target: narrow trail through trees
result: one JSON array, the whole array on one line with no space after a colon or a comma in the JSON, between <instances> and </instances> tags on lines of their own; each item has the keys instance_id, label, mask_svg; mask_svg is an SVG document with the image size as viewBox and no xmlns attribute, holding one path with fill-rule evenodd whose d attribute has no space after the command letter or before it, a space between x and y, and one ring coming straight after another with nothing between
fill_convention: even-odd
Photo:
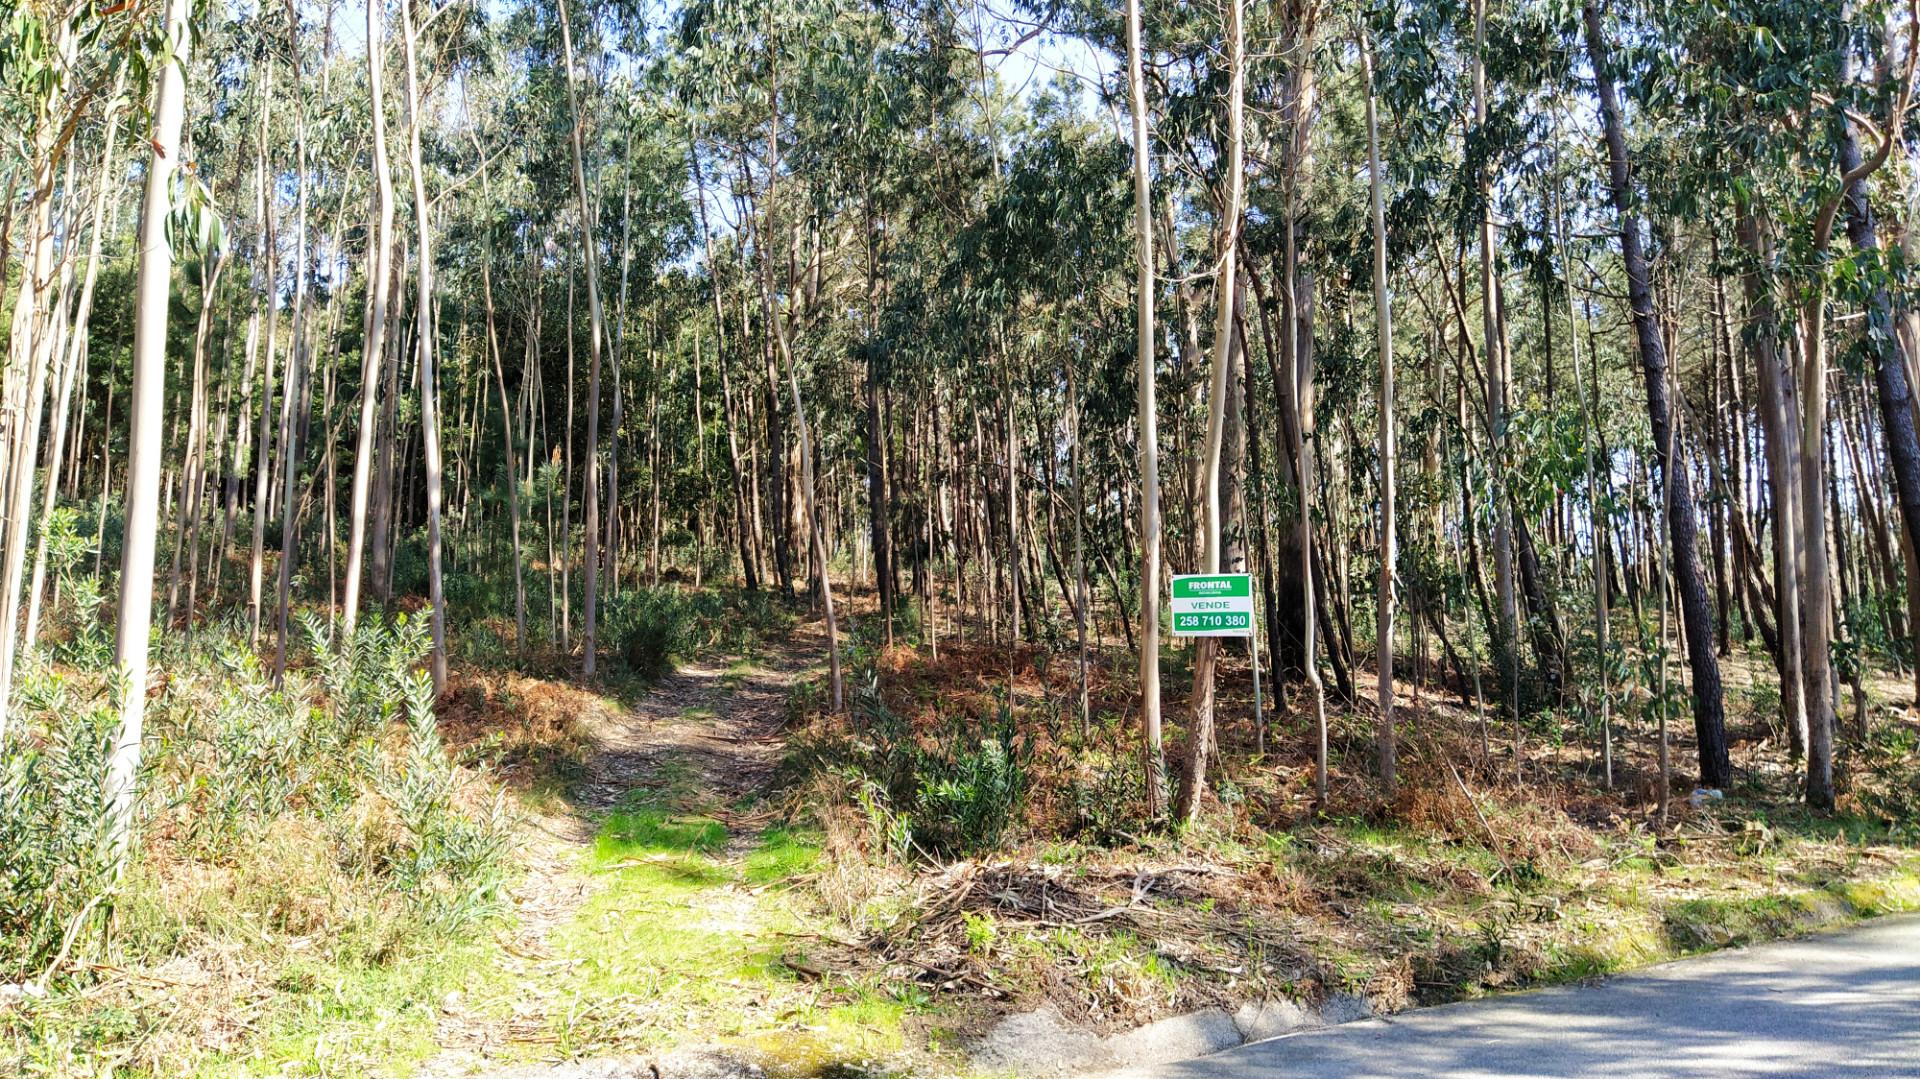
<instances>
[{"instance_id":1,"label":"narrow trail through trees","mask_svg":"<svg viewBox=\"0 0 1920 1079\"><path fill-rule=\"evenodd\" d=\"M674 801L726 826L726 842L712 854L720 864L735 867L756 848L774 810L758 804L783 756L788 696L795 684L824 661L824 626L812 620L745 656L704 657L665 676L629 707L608 696L578 720L591 739L591 756L564 801L544 812L529 810L520 830L522 872L510 891L511 916L499 936L493 976L481 976L476 990L451 994L441 1002L436 1054L418 1073L435 1079L465 1075L562 1076L576 1071L524 1062L575 1055L566 1043L583 1024L582 1044L623 1044L622 1029L662 1028L651 1001L636 999L624 1005L629 1014L608 1014L599 1001L583 1017L572 974L584 948L617 957L622 941L596 938L617 928L613 920L582 917L595 897L614 884L620 865L596 866L592 855L613 815L671 792ZM696 897L683 904L661 903L650 915L676 923L738 919L742 931L751 936L752 910L692 910L710 901ZM698 1030L668 1030L672 1035L699 1038ZM736 907L730 893L711 902Z\"/></svg>"}]
</instances>

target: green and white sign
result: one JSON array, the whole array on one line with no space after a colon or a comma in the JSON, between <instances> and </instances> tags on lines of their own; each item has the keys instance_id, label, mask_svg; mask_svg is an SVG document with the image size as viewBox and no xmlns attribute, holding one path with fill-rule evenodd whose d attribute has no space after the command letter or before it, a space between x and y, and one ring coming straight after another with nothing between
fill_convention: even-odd
<instances>
[{"instance_id":1,"label":"green and white sign","mask_svg":"<svg viewBox=\"0 0 1920 1079\"><path fill-rule=\"evenodd\" d=\"M1173 577L1170 609L1172 632L1174 636L1251 636L1254 631L1254 610L1251 578L1250 574L1215 574L1211 575L1177 575Z\"/></svg>"}]
</instances>

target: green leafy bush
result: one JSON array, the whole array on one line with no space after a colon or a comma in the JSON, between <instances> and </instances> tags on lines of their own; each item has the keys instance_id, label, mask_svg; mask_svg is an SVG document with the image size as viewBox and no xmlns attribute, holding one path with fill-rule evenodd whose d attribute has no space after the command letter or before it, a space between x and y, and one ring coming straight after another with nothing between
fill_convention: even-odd
<instances>
[{"instance_id":1,"label":"green leafy bush","mask_svg":"<svg viewBox=\"0 0 1920 1079\"><path fill-rule=\"evenodd\" d=\"M483 813L462 813L457 802L457 774L438 731L431 678L424 670L408 672L402 683L408 736L406 750L397 760L384 760L373 778L375 791L392 807L401 831L384 868L392 882L430 921L442 928L457 928L486 914L498 897L508 831L504 792L496 790L492 803Z\"/></svg>"},{"instance_id":2,"label":"green leafy bush","mask_svg":"<svg viewBox=\"0 0 1920 1079\"><path fill-rule=\"evenodd\" d=\"M694 636L693 616L689 605L677 590L648 588L621 593L608 603L602 622L605 640L612 646L628 670L645 679L657 679L671 668L676 658L686 655L693 648Z\"/></svg>"},{"instance_id":3,"label":"green leafy bush","mask_svg":"<svg viewBox=\"0 0 1920 1079\"><path fill-rule=\"evenodd\" d=\"M24 671L15 691L16 726L0 741L0 882L0 981L39 974L79 924L109 881L103 853L107 814L101 786L118 711L107 700L83 701L66 679L45 670ZM44 729L43 735L25 736L17 728L22 721Z\"/></svg>"},{"instance_id":4,"label":"green leafy bush","mask_svg":"<svg viewBox=\"0 0 1920 1079\"><path fill-rule=\"evenodd\" d=\"M920 753L916 819L920 820L924 847L943 853L965 853L994 848L1006 830L1026 792L1027 774L1014 749L1009 735L998 733L980 739L975 747L955 745L940 753Z\"/></svg>"},{"instance_id":5,"label":"green leafy bush","mask_svg":"<svg viewBox=\"0 0 1920 1079\"><path fill-rule=\"evenodd\" d=\"M650 681L666 674L676 662L710 649L736 653L750 651L765 637L787 626L791 616L770 593L739 590L684 590L665 586L624 591L610 598L601 617L602 638L630 672Z\"/></svg>"},{"instance_id":6,"label":"green leafy bush","mask_svg":"<svg viewBox=\"0 0 1920 1079\"><path fill-rule=\"evenodd\" d=\"M998 847L1024 804L1031 784L1026 742L1017 736L1011 712L1002 707L983 735L975 723L960 721L929 740L917 736L908 722L887 706L871 670L856 679L853 708L857 728L851 736L835 735L796 739L787 767L800 773L830 773L843 777L859 805L877 849L902 859L913 849L930 856L966 855Z\"/></svg>"},{"instance_id":7,"label":"green leafy bush","mask_svg":"<svg viewBox=\"0 0 1920 1079\"><path fill-rule=\"evenodd\" d=\"M330 948L375 962L400 954L401 944L456 931L498 908L510 821L501 792L468 781L440 741L431 678L419 668L428 648L424 621L371 619L344 643L331 624L309 615L301 619L311 654L276 688L237 620L201 627L193 636L161 634L156 647L169 677L148 707L147 748L138 785L136 860L117 882L104 855L106 759L120 713L110 677L56 673L28 662L18 684L14 722L0 743L0 975L0 982L40 977L66 948L73 952L62 973L73 972L113 926L115 950L132 959L163 960L186 942L223 932L237 917L328 940Z\"/></svg>"}]
</instances>

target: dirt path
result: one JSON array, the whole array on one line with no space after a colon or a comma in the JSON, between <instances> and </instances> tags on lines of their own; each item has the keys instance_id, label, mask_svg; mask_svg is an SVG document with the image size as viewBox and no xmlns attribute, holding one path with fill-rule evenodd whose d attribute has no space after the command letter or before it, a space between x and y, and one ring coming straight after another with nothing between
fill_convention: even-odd
<instances>
[{"instance_id":1,"label":"dirt path","mask_svg":"<svg viewBox=\"0 0 1920 1079\"><path fill-rule=\"evenodd\" d=\"M727 826L726 857L737 858L751 848L764 814L740 805L765 789L782 757L787 699L794 684L825 654L821 626L804 622L780 640L766 642L750 660L710 657L681 667L654 685L631 708L607 697L596 698L581 719L594 745L583 776L560 813L531 813L523 822L519 860L526 870L509 893L515 917L498 941L501 953L472 991L450 994L441 1004L436 1041L440 1048L415 1074L435 1079L480 1075L548 1076L649 1074L604 1061L592 1067L502 1066L529 1058L592 1055L591 1042L575 1046L555 1031L571 1027L567 990L571 969L579 962L556 947L556 935L574 926L592 898L610 884L610 874L592 871L589 858L602 823L631 796L671 784L699 801L703 813Z\"/></svg>"}]
</instances>

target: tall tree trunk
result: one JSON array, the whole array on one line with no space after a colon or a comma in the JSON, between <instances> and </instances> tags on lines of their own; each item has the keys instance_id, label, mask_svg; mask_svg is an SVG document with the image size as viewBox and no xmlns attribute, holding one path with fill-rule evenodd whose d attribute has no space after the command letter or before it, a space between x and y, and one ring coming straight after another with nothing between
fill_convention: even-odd
<instances>
[{"instance_id":1,"label":"tall tree trunk","mask_svg":"<svg viewBox=\"0 0 1920 1079\"><path fill-rule=\"evenodd\" d=\"M1663 488L1668 488L1667 517L1673 575L1678 589L1693 685L1693 706L1702 786L1722 789L1731 783L1731 769L1724 718L1720 674L1713 646L1712 608L1701 572L1697 549L1697 516L1686 468L1668 455L1675 446L1667 386L1667 357L1655 316L1647 264L1641 248L1641 226L1634 207L1623 121L1610 65L1608 47L1595 0L1585 0L1583 11L1588 49L1601 104L1609 162L1609 189L1619 220L1622 253L1648 399L1648 411L1659 456Z\"/></svg>"},{"instance_id":2,"label":"tall tree trunk","mask_svg":"<svg viewBox=\"0 0 1920 1079\"><path fill-rule=\"evenodd\" d=\"M377 410L380 393L382 359L386 343L392 282L391 265L395 203L391 166L388 154L384 96L384 3L371 2L366 5L366 58L370 101L375 229L370 237L366 283L370 294L362 340L361 393L349 517L349 538L344 580L341 647L347 647L356 629L362 586L370 490L379 424ZM516 551L518 517L515 513ZM490 290L488 315L491 322Z\"/></svg>"},{"instance_id":3,"label":"tall tree trunk","mask_svg":"<svg viewBox=\"0 0 1920 1079\"><path fill-rule=\"evenodd\" d=\"M1395 417L1391 299L1387 281L1386 231L1371 43L1364 28L1359 36L1363 78L1366 82L1365 113L1366 117L1373 274L1379 378L1379 569L1377 591L1376 661L1379 710L1377 741L1382 796L1390 801L1394 797L1396 753L1393 673L1396 539L1395 532Z\"/></svg>"},{"instance_id":4,"label":"tall tree trunk","mask_svg":"<svg viewBox=\"0 0 1920 1079\"><path fill-rule=\"evenodd\" d=\"M1135 203L1137 445L1141 472L1140 535L1141 542L1139 667L1142 749L1148 817L1156 819L1164 812L1164 759L1162 747L1159 663L1161 546L1157 408L1155 387L1154 272L1149 134L1143 70L1141 0L1127 0L1128 72L1132 138L1132 166Z\"/></svg>"},{"instance_id":5,"label":"tall tree trunk","mask_svg":"<svg viewBox=\"0 0 1920 1079\"><path fill-rule=\"evenodd\" d=\"M191 41L188 0L167 0L164 30L170 47L157 75L150 142L154 152L149 162L139 236L127 479L125 528L115 629L115 663L120 683L120 724L113 738L103 792L108 814L107 841L116 876L124 872L129 857L142 743L160 487L167 329L172 254L166 235L171 180L179 157L185 93L184 69Z\"/></svg>"},{"instance_id":6,"label":"tall tree trunk","mask_svg":"<svg viewBox=\"0 0 1920 1079\"><path fill-rule=\"evenodd\" d=\"M1498 306L1500 290L1495 251L1491 170L1483 168L1477 179L1482 204L1478 224L1486 416L1490 452L1489 471L1492 487L1494 566L1499 618L1493 632L1495 654L1500 664L1503 706L1518 733L1519 708L1518 612L1512 541L1512 510L1506 494L1507 452L1506 421L1509 375ZM1489 121L1485 60L1486 0L1474 0L1474 55L1472 72L1475 124L1484 133ZM1516 744L1515 769L1521 767Z\"/></svg>"},{"instance_id":7,"label":"tall tree trunk","mask_svg":"<svg viewBox=\"0 0 1920 1079\"><path fill-rule=\"evenodd\" d=\"M19 626L20 595L38 453L39 431L43 416L53 318L50 313L43 315L28 314L27 320L40 323L25 336L26 355L16 353L8 375L16 382L9 388L15 396L9 407L6 483L0 487L6 494L4 555L0 555L5 580L0 608L5 620L0 627L0 732L4 732L9 707ZM22 292L45 290L51 273L53 240L49 196L37 210L33 263L24 272L35 280L21 283Z\"/></svg>"},{"instance_id":8,"label":"tall tree trunk","mask_svg":"<svg viewBox=\"0 0 1920 1079\"><path fill-rule=\"evenodd\" d=\"M281 550L276 598L276 649L273 675L276 686L284 679L290 631L291 590L295 563L299 556L300 505L297 497L309 407L311 351L306 322L309 291L308 252L308 164L301 70L297 62L293 71L295 90L295 148L296 226L294 248L294 293L290 324L289 368L282 403L282 459ZM298 32L296 23L288 28L290 34Z\"/></svg>"},{"instance_id":9,"label":"tall tree trunk","mask_svg":"<svg viewBox=\"0 0 1920 1079\"><path fill-rule=\"evenodd\" d=\"M111 193L117 192L115 161L122 110L115 108L110 113L102 149L101 165L92 207L86 269L67 344L67 356L55 421L55 436L52 442L40 518L44 522L55 508L64 441L62 437L73 388L77 380L82 387L84 405L84 370L88 349L89 326L105 231L105 211ZM36 645L42 607L48 554L48 533L42 527L36 543L25 628L22 638L25 648ZM85 443L76 435L74 457L79 457L78 448Z\"/></svg>"},{"instance_id":10,"label":"tall tree trunk","mask_svg":"<svg viewBox=\"0 0 1920 1079\"><path fill-rule=\"evenodd\" d=\"M427 563L432 647L431 672L435 693L444 692L447 678L442 536L443 466L439 433L434 324L434 268L430 204L426 196L420 132L422 124L417 55L417 35L409 0L402 0L401 9L406 68L409 169L414 205L419 264L416 273L416 338L428 532ZM589 567L588 604L588 673L591 673L592 579ZM592 548L592 526L588 526L589 552ZM568 64L571 71L570 46Z\"/></svg>"},{"instance_id":11,"label":"tall tree trunk","mask_svg":"<svg viewBox=\"0 0 1920 1079\"><path fill-rule=\"evenodd\" d=\"M392 602L395 517L394 496L396 442L399 437L398 405L400 394L400 374L408 341L404 318L404 300L401 288L406 276L407 247L396 244L389 252L390 267L388 332L379 362L384 375L380 393L380 415L376 426L367 557L371 589L385 606Z\"/></svg>"},{"instance_id":12,"label":"tall tree trunk","mask_svg":"<svg viewBox=\"0 0 1920 1079\"><path fill-rule=\"evenodd\" d=\"M272 421L278 338L278 257L274 213L277 190L270 177L267 137L271 111L273 64L267 64L257 136L258 140L255 181L256 210L260 231L256 263L259 275L257 285L265 312L263 381L254 446L254 482L249 591L249 644L257 646L262 616L264 581L264 535L269 505L275 430Z\"/></svg>"},{"instance_id":13,"label":"tall tree trunk","mask_svg":"<svg viewBox=\"0 0 1920 1079\"><path fill-rule=\"evenodd\" d=\"M220 278L231 254L223 245L210 268L203 251L201 262L201 307L195 329L185 462L183 466L184 492L176 533L167 598L167 620L170 625L180 613L180 603L185 600L184 621L190 635L194 605L191 596L182 596L182 581L193 573L206 472L209 359L214 303Z\"/></svg>"},{"instance_id":14,"label":"tall tree trunk","mask_svg":"<svg viewBox=\"0 0 1920 1079\"><path fill-rule=\"evenodd\" d=\"M1610 477L1603 477L1595 462L1602 456L1590 448L1583 454L1589 511L1594 589L1596 693L1600 726L1600 751L1603 785L1611 790L1614 780L1611 696L1608 680L1611 666L1609 577L1607 571L1609 526L1607 506L1610 501ZM1569 319L1569 339L1573 365L1573 375L1580 404L1583 437L1595 437L1599 426L1598 356L1592 356L1591 382L1582 380L1579 313L1575 301L1569 263L1566 293ZM1568 219L1563 211L1554 215L1561 251L1568 252Z\"/></svg>"},{"instance_id":15,"label":"tall tree trunk","mask_svg":"<svg viewBox=\"0 0 1920 1079\"><path fill-rule=\"evenodd\" d=\"M567 0L560 0L557 8L562 36L570 120L570 142L575 193L579 204L579 228L587 283L591 331L587 402L583 516L584 560L583 674L591 679L596 665L600 518L598 491L599 402L603 341L606 335L598 282L594 213L585 180L583 134L585 119L580 108L574 76L575 69Z\"/></svg>"},{"instance_id":16,"label":"tall tree trunk","mask_svg":"<svg viewBox=\"0 0 1920 1079\"><path fill-rule=\"evenodd\" d=\"M1869 330L1863 338L1873 362L1882 431L1895 480L1894 487L1909 551L1915 537L1920 537L1920 436L1916 432L1914 387L1909 379L1909 360L1896 327L1890 292L1881 286L1869 296ZM1842 125L1840 168L1852 178L1845 188L1846 232L1855 250L1862 252L1879 250L1875 217L1870 204L1859 149L1849 125ZM1920 607L1910 606L1906 625L1914 643L1911 653L1920 672ZM1920 583L1909 568L1910 588L1920 588Z\"/></svg>"},{"instance_id":17,"label":"tall tree trunk","mask_svg":"<svg viewBox=\"0 0 1920 1079\"><path fill-rule=\"evenodd\" d=\"M826 625L832 709L837 713L844 709L844 687L827 550L820 513L810 424L805 411L796 364L789 339L788 313L781 311L776 300L774 265L777 231L779 157L777 64L769 64L774 78L768 101L766 208L758 241L764 315L774 347L785 369L798 442L802 495L812 561ZM769 50L778 48L769 25ZM775 445L770 452L781 453ZM798 301L790 294L789 303Z\"/></svg>"},{"instance_id":18,"label":"tall tree trunk","mask_svg":"<svg viewBox=\"0 0 1920 1079\"><path fill-rule=\"evenodd\" d=\"M1228 403L1227 391L1233 360L1233 300L1237 285L1237 258L1243 182L1243 91L1245 80L1241 0L1226 0L1224 11L1228 69L1226 155L1223 167L1224 194L1219 216L1218 265L1214 297L1216 312L1212 362L1209 383L1206 439L1202 458L1204 525L1202 556L1206 573L1220 573L1224 546L1221 483L1222 447ZM1175 813L1175 819L1189 824L1197 818L1214 734L1215 672L1219 643L1215 637L1201 637L1195 652L1187 765L1183 773Z\"/></svg>"},{"instance_id":19,"label":"tall tree trunk","mask_svg":"<svg viewBox=\"0 0 1920 1079\"><path fill-rule=\"evenodd\" d=\"M1776 331L1772 289L1764 271L1769 259L1759 221L1750 209L1743 208L1736 224L1736 237L1751 265L1743 275L1749 333L1759 389L1757 407L1765 440L1767 481L1773 497L1773 550L1778 646L1774 654L1780 681L1780 707L1794 756L1803 754L1807 743L1807 716L1801 667L1803 653L1800 572L1800 531L1797 511L1798 484L1794 477L1797 432L1795 395L1785 372Z\"/></svg>"}]
</instances>

